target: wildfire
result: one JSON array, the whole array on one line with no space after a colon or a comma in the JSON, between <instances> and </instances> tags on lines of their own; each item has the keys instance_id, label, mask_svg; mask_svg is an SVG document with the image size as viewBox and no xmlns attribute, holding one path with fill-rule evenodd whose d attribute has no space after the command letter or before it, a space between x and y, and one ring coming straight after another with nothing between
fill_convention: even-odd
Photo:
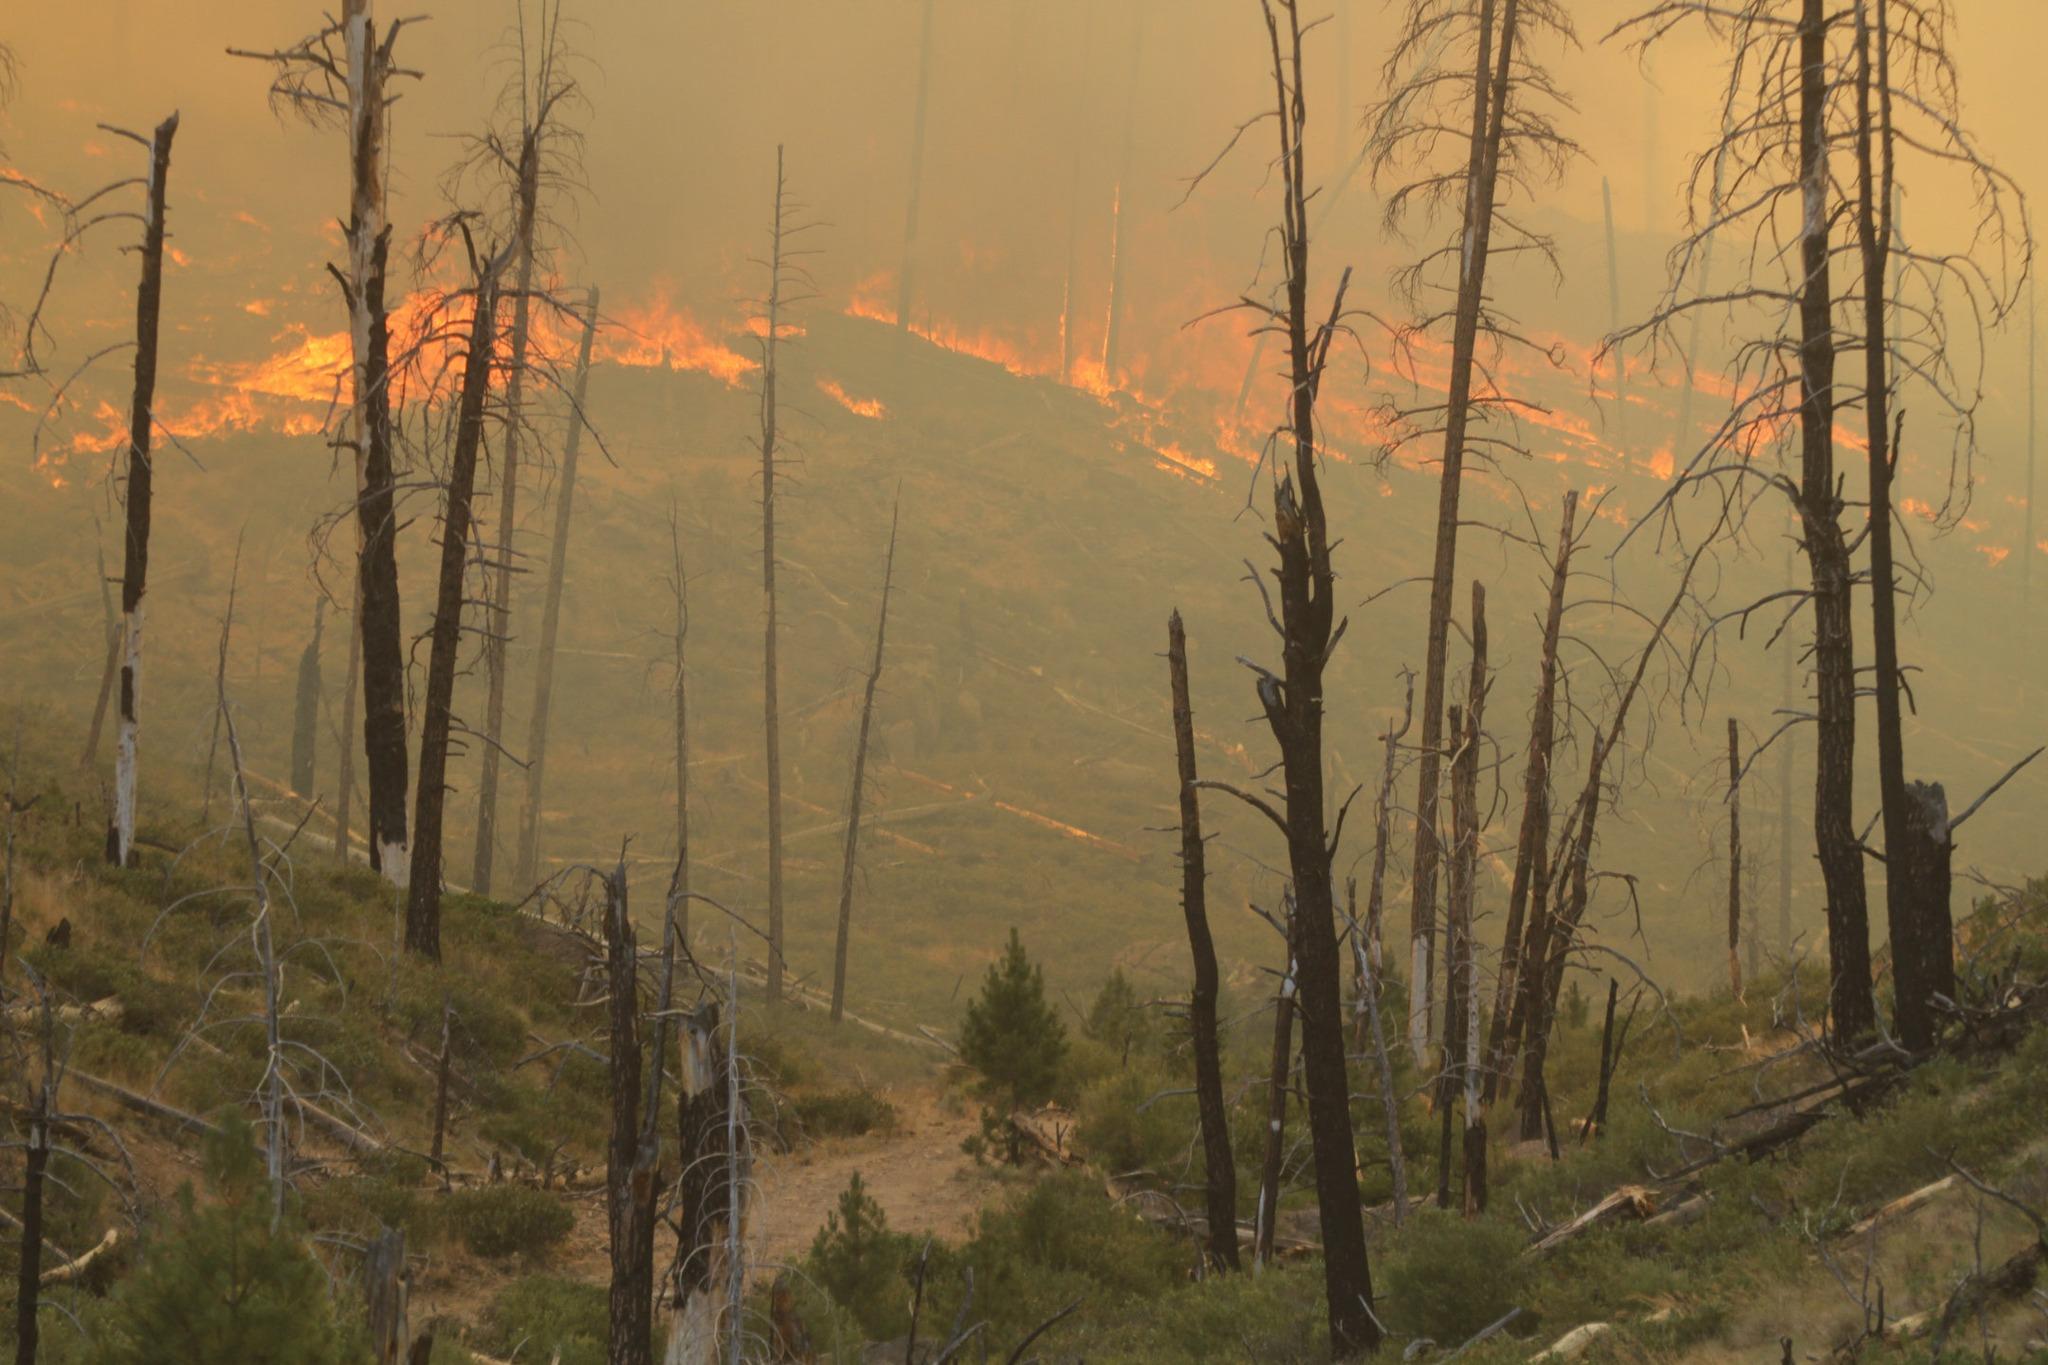
<instances>
[{"instance_id":1,"label":"wildfire","mask_svg":"<svg viewBox=\"0 0 2048 1365\"><path fill-rule=\"evenodd\" d=\"M739 387L746 375L758 367L758 362L731 349L713 336L693 315L672 305L667 288L661 286L646 305L625 307L613 316L618 325L601 329L594 350L602 360L622 366L701 371L712 375L731 387Z\"/></svg>"},{"instance_id":2,"label":"wildfire","mask_svg":"<svg viewBox=\"0 0 2048 1365\"><path fill-rule=\"evenodd\" d=\"M887 407L878 399L860 399L849 395L837 380L820 378L817 382L817 388L851 413L868 419L879 420L887 417Z\"/></svg>"}]
</instances>

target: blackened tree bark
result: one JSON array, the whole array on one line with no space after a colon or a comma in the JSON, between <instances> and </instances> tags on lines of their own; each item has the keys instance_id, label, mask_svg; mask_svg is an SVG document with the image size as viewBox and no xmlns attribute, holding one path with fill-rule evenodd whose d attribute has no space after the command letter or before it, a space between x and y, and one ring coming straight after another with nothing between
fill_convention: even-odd
<instances>
[{"instance_id":1,"label":"blackened tree bark","mask_svg":"<svg viewBox=\"0 0 2048 1365\"><path fill-rule=\"evenodd\" d=\"M856 744L843 849L842 876L836 936L830 1018L836 1025L843 1017L859 830L862 817L866 762L877 687L882 671L901 495L893 510L872 664L866 679Z\"/></svg>"},{"instance_id":2,"label":"blackened tree bark","mask_svg":"<svg viewBox=\"0 0 2048 1365\"><path fill-rule=\"evenodd\" d=\"M610 1261L608 1365L650 1365L653 1286L653 1240L657 1186L658 1144L649 1143L654 1128L642 1122L642 1048L636 940L629 913L625 869L622 863L605 879L611 1121L608 1145L606 1195ZM657 1081L663 1063L658 1033L652 1063Z\"/></svg>"},{"instance_id":3,"label":"blackened tree bark","mask_svg":"<svg viewBox=\"0 0 2048 1365\"><path fill-rule=\"evenodd\" d=\"M1515 989L1534 890L1538 915L1546 913L1547 849L1552 801L1551 760L1556 728L1557 655L1574 534L1578 493L1574 490L1565 494L1540 653L1538 686L1532 710L1523 783L1523 804L1489 1036L1483 1098L1489 1105L1497 1096L1519 1038Z\"/></svg>"},{"instance_id":4,"label":"blackened tree bark","mask_svg":"<svg viewBox=\"0 0 2048 1365\"><path fill-rule=\"evenodd\" d=\"M667 895L668 912L674 923L678 943L687 954L690 942L690 813L687 642L689 620L686 567L680 543L679 524L672 504L670 518L672 549L672 584L675 614L674 649L674 672L672 689L676 818L676 854Z\"/></svg>"},{"instance_id":5,"label":"blackened tree bark","mask_svg":"<svg viewBox=\"0 0 2048 1365\"><path fill-rule=\"evenodd\" d=\"M1727 796L1729 812L1728 888L1726 918L1728 969L1732 995L1739 1000L1743 994L1743 977L1740 956L1742 894L1741 889L1742 865L1739 733L1737 720L1730 716L1727 726L1729 787Z\"/></svg>"},{"instance_id":6,"label":"blackened tree bark","mask_svg":"<svg viewBox=\"0 0 2048 1365\"><path fill-rule=\"evenodd\" d=\"M396 554L396 480L392 449L389 391L389 323L384 300L390 234L387 227L377 236L362 283L363 301L351 308L366 318L367 342L355 381L363 387L358 515L360 534L358 624L362 639L363 730L367 780L366 840L372 865L394 885L404 888L410 871L406 805L408 773L401 611Z\"/></svg>"},{"instance_id":7,"label":"blackened tree bark","mask_svg":"<svg viewBox=\"0 0 2048 1365\"><path fill-rule=\"evenodd\" d=\"M348 653L343 679L342 702L334 717L336 731L337 785L333 851L337 861L346 867L350 859L354 785L355 723L361 662L360 599L360 580L359 576L352 579L352 604L348 619Z\"/></svg>"},{"instance_id":8,"label":"blackened tree bark","mask_svg":"<svg viewBox=\"0 0 2048 1365\"><path fill-rule=\"evenodd\" d=\"M137 292L136 337L125 498L125 551L121 598L123 655L118 692L115 804L105 854L114 865L125 865L132 859L136 812L139 733L139 685L142 659L143 607L150 539L153 465L151 456L162 292L165 201L172 143L179 121L175 112L156 127L150 143L150 166L145 185L141 275Z\"/></svg>"},{"instance_id":9,"label":"blackened tree bark","mask_svg":"<svg viewBox=\"0 0 2048 1365\"><path fill-rule=\"evenodd\" d=\"M452 706L472 518L471 510L496 333L499 262L492 261L479 268L459 399L456 437L451 459L441 533L441 558L422 718L421 749L404 936L406 951L438 960L442 861L442 831L445 808L447 755L452 727Z\"/></svg>"},{"instance_id":10,"label":"blackened tree bark","mask_svg":"<svg viewBox=\"0 0 2048 1365\"><path fill-rule=\"evenodd\" d=\"M589 368L598 321L599 290L593 286L589 293L558 480L555 522L544 603L527 750L526 789L515 868L515 881L529 887L538 879L541 841L540 825L555 664L577 469L585 417Z\"/></svg>"},{"instance_id":11,"label":"blackened tree bark","mask_svg":"<svg viewBox=\"0 0 2048 1365\"><path fill-rule=\"evenodd\" d=\"M1897 878L1914 921L1912 931L1902 942L1894 931L1892 954L1894 976L1913 983L1913 989L1899 988L1895 1023L1902 1043L1916 1050L1932 1047L1938 1028L1937 997L1954 1002L1957 996L1951 904L1953 838L1947 801L1942 784L1910 782L1904 792L1904 827L1896 844L1887 839L1888 877Z\"/></svg>"},{"instance_id":12,"label":"blackened tree bark","mask_svg":"<svg viewBox=\"0 0 2048 1365\"><path fill-rule=\"evenodd\" d=\"M1217 957L1206 913L1206 863L1197 786L1198 782L1184 628L1177 609L1169 618L1168 664L1179 783L1180 853L1182 869L1182 906L1194 968L1188 1019L1195 1069L1195 1086L1205 1165L1205 1204L1208 1221L1208 1254L1215 1269L1240 1269L1236 1229L1236 1172L1223 1093L1217 1014L1219 985Z\"/></svg>"},{"instance_id":13,"label":"blackened tree bark","mask_svg":"<svg viewBox=\"0 0 2048 1365\"><path fill-rule=\"evenodd\" d=\"M88 770L96 768L105 715L119 669L122 651L121 622L114 605L103 547L96 536L96 560L104 620L105 654L102 674L80 765Z\"/></svg>"},{"instance_id":14,"label":"blackened tree bark","mask_svg":"<svg viewBox=\"0 0 2048 1365\"><path fill-rule=\"evenodd\" d=\"M326 598L316 598L315 620L312 635L300 658L297 675L291 760L291 781L294 791L309 799L315 795L317 776L318 721L322 692L321 654Z\"/></svg>"},{"instance_id":15,"label":"blackened tree bark","mask_svg":"<svg viewBox=\"0 0 2048 1365\"><path fill-rule=\"evenodd\" d=\"M1852 819L1856 688L1851 600L1852 565L1841 523L1842 497L1834 466L1836 340L1832 324L1827 106L1829 20L1823 0L1803 0L1799 25L1799 162L1802 203L1799 372L1800 469L1799 508L1811 575L1815 626L1814 665L1817 677L1818 731L1815 825L1818 858L1826 887L1830 958L1830 1010L1834 1038L1851 1045L1875 1029L1862 846Z\"/></svg>"}]
</instances>

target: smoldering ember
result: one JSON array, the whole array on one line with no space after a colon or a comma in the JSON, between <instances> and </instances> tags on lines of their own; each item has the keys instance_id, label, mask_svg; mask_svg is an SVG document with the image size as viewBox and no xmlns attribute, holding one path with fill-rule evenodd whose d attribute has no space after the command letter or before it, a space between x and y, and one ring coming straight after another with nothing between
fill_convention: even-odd
<instances>
[{"instance_id":1,"label":"smoldering ember","mask_svg":"<svg viewBox=\"0 0 2048 1365\"><path fill-rule=\"evenodd\" d=\"M443 5L81 2L0 13L0 1262L17 1365L711 1365L715 1362L1612 1362L2048 1360L2048 1018L2048 524L2035 520L2039 368L2030 190L2046 183L2036 0L456 0Z\"/></svg>"}]
</instances>

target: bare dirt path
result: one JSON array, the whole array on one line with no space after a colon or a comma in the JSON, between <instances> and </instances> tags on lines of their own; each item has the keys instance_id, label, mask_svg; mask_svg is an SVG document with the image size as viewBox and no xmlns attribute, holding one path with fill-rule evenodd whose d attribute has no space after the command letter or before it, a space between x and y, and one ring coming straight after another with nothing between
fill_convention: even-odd
<instances>
[{"instance_id":1,"label":"bare dirt path","mask_svg":"<svg viewBox=\"0 0 2048 1365\"><path fill-rule=\"evenodd\" d=\"M866 1191L881 1207L892 1230L959 1240L971 1230L976 1212L997 1188L993 1175L962 1152L961 1141L980 1130L976 1117L946 1112L929 1094L900 1092L890 1096L900 1116L894 1133L825 1141L800 1151L761 1158L757 1167L758 1188L748 1221L749 1260L765 1273L802 1257L857 1170Z\"/></svg>"}]
</instances>

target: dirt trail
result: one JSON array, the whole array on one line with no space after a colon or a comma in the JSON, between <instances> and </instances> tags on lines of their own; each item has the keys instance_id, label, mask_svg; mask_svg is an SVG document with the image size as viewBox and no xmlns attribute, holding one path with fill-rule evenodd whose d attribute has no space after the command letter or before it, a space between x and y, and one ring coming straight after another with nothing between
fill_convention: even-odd
<instances>
[{"instance_id":1,"label":"dirt trail","mask_svg":"<svg viewBox=\"0 0 2048 1365\"><path fill-rule=\"evenodd\" d=\"M749 1260L765 1272L801 1258L857 1170L867 1192L882 1208L891 1230L959 1240L971 1229L975 1214L996 1187L993 1176L960 1151L962 1140L980 1130L976 1117L947 1113L930 1094L897 1093L890 1096L900 1116L894 1133L822 1142L797 1152L762 1157L757 1166L758 1187L748 1223Z\"/></svg>"}]
</instances>

